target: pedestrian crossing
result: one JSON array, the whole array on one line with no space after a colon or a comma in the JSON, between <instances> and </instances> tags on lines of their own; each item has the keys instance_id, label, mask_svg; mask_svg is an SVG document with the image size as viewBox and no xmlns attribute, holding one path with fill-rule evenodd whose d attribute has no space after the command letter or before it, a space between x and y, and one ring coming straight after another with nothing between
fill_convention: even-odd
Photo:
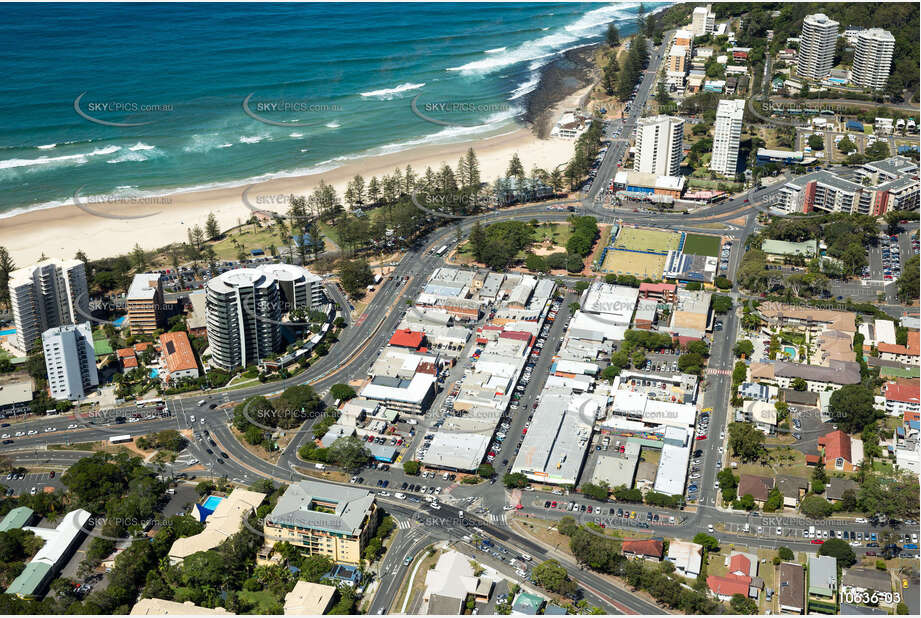
<instances>
[{"instance_id":1,"label":"pedestrian crossing","mask_svg":"<svg viewBox=\"0 0 921 618\"><path fill-rule=\"evenodd\" d=\"M726 369L706 368L706 374L711 375L730 375L731 373L730 369Z\"/></svg>"},{"instance_id":2,"label":"pedestrian crossing","mask_svg":"<svg viewBox=\"0 0 921 618\"><path fill-rule=\"evenodd\" d=\"M506 513L499 514L491 514L490 519L492 523L502 525L507 525L507 520Z\"/></svg>"}]
</instances>

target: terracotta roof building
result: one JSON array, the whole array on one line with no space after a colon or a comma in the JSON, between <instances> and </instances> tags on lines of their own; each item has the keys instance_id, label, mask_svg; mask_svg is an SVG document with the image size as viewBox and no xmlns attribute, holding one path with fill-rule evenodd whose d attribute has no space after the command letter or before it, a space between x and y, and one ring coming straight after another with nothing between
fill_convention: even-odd
<instances>
[{"instance_id":1,"label":"terracotta roof building","mask_svg":"<svg viewBox=\"0 0 921 618\"><path fill-rule=\"evenodd\" d=\"M622 544L622 553L626 556L636 556L650 559L661 560L664 552L664 542L659 539L646 539L644 540L624 540Z\"/></svg>"},{"instance_id":2,"label":"terracotta roof building","mask_svg":"<svg viewBox=\"0 0 921 618\"><path fill-rule=\"evenodd\" d=\"M408 348L418 350L422 345L425 336L423 332L419 332L408 329L397 329L394 333L390 340L389 344L396 347Z\"/></svg>"},{"instance_id":3,"label":"terracotta roof building","mask_svg":"<svg viewBox=\"0 0 921 618\"><path fill-rule=\"evenodd\" d=\"M163 333L160 337L161 357L165 366L165 375L161 376L168 381L173 381L184 378L197 378L199 374L198 365L188 336L184 331Z\"/></svg>"},{"instance_id":4,"label":"terracotta roof building","mask_svg":"<svg viewBox=\"0 0 921 618\"><path fill-rule=\"evenodd\" d=\"M847 434L840 430L836 430L818 438L818 446L823 449L823 459L826 469L833 469L847 471L853 471L863 459L862 452L862 442L860 442L859 449L860 453L859 458L854 452L855 441Z\"/></svg>"}]
</instances>

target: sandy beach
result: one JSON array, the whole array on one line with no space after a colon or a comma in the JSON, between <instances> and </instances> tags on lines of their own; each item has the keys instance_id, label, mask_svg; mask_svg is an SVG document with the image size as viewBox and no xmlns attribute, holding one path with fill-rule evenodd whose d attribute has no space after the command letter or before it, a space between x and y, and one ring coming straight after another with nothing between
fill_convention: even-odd
<instances>
[{"instance_id":1,"label":"sandy beach","mask_svg":"<svg viewBox=\"0 0 921 618\"><path fill-rule=\"evenodd\" d=\"M224 230L247 220L252 214L246 202L260 209L285 212L288 194L307 195L322 181L334 185L341 199L347 182L358 173L368 181L371 177L389 174L397 167L409 165L420 175L428 165L435 169L446 163L455 168L458 158L472 146L479 159L483 181L492 181L504 174L512 154L517 152L527 172L534 166L549 170L568 161L573 151L573 141L554 139L539 139L531 129L521 127L499 135L469 142L426 146L386 155L357 159L335 169L320 174L278 179L240 187L176 193L146 202L81 200L81 207L72 205L29 212L0 220L0 245L6 247L18 265L30 264L43 254L49 257L71 258L81 250L92 260L129 253L137 244L149 251L187 239L187 229L195 225L203 226L210 212L214 213ZM577 105L588 89L583 88L570 94L556 104L552 113Z\"/></svg>"}]
</instances>

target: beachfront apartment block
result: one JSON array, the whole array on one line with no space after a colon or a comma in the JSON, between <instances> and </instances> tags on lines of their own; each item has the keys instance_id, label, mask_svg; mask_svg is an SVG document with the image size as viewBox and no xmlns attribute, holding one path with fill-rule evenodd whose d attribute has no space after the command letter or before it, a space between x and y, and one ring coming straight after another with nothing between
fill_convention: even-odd
<instances>
[{"instance_id":1,"label":"beachfront apartment block","mask_svg":"<svg viewBox=\"0 0 921 618\"><path fill-rule=\"evenodd\" d=\"M683 74L687 72L688 47L676 44L671 47L667 62L667 71L679 73Z\"/></svg>"},{"instance_id":2,"label":"beachfront apartment block","mask_svg":"<svg viewBox=\"0 0 921 618\"><path fill-rule=\"evenodd\" d=\"M635 146L634 171L659 176L678 177L680 170L680 165L683 158L683 147L684 119L663 115L640 119L637 125Z\"/></svg>"},{"instance_id":3,"label":"beachfront apartment block","mask_svg":"<svg viewBox=\"0 0 921 618\"><path fill-rule=\"evenodd\" d=\"M889 77L892 58L895 45L894 36L888 31L878 28L872 28L858 32L855 53L851 73L851 80L855 85L876 90L884 89Z\"/></svg>"},{"instance_id":4,"label":"beachfront apartment block","mask_svg":"<svg viewBox=\"0 0 921 618\"><path fill-rule=\"evenodd\" d=\"M712 11L712 5L708 4L706 7L700 6L695 8L692 14L690 30L697 36L701 36L713 33L715 26L715 15Z\"/></svg>"},{"instance_id":5,"label":"beachfront apartment block","mask_svg":"<svg viewBox=\"0 0 921 618\"><path fill-rule=\"evenodd\" d=\"M229 370L254 364L277 351L281 343L280 322L282 315L277 281L270 273L251 268L241 268L228 271L208 281L206 291L207 332L212 364L222 369Z\"/></svg>"},{"instance_id":6,"label":"beachfront apartment block","mask_svg":"<svg viewBox=\"0 0 921 618\"><path fill-rule=\"evenodd\" d=\"M88 321L77 324L65 325L49 329L42 333L42 342L49 387L52 398L59 399L78 400L83 398L88 391L99 384L91 326Z\"/></svg>"},{"instance_id":7,"label":"beachfront apartment block","mask_svg":"<svg viewBox=\"0 0 921 618\"><path fill-rule=\"evenodd\" d=\"M710 165L710 170L725 175L735 175L738 168L738 157L745 102L743 99L724 99L719 102L717 111L714 131L713 150Z\"/></svg>"},{"instance_id":8,"label":"beachfront apartment block","mask_svg":"<svg viewBox=\"0 0 921 618\"><path fill-rule=\"evenodd\" d=\"M274 509L265 519L264 534L268 543L286 542L306 550L311 555L324 555L339 563L358 565L362 559L362 551L368 540L374 534L378 521L378 510L374 495L366 490L309 480L305 480L290 486L279 499Z\"/></svg>"},{"instance_id":9,"label":"beachfront apartment block","mask_svg":"<svg viewBox=\"0 0 921 618\"><path fill-rule=\"evenodd\" d=\"M275 279L279 288L282 314L298 309L307 309L314 308L327 302L323 281L321 277L302 267L292 264L279 263L275 264L262 264L256 268L270 275Z\"/></svg>"},{"instance_id":10,"label":"beachfront apartment block","mask_svg":"<svg viewBox=\"0 0 921 618\"><path fill-rule=\"evenodd\" d=\"M133 334L150 334L163 327L164 319L164 302L162 281L160 273L139 273L134 276L126 296L126 307L130 329Z\"/></svg>"},{"instance_id":11,"label":"beachfront apartment block","mask_svg":"<svg viewBox=\"0 0 921 618\"><path fill-rule=\"evenodd\" d=\"M84 262L77 260L46 259L32 265L13 271L9 276L8 286L12 313L16 330L15 339L16 347L25 353L29 352L43 332L47 329L76 322L88 315L88 290Z\"/></svg>"},{"instance_id":12,"label":"beachfront apartment block","mask_svg":"<svg viewBox=\"0 0 921 618\"><path fill-rule=\"evenodd\" d=\"M797 64L797 73L799 77L816 81L820 81L828 76L833 65L833 60L838 32L839 23L829 18L825 14L817 13L806 17L803 22Z\"/></svg>"}]
</instances>

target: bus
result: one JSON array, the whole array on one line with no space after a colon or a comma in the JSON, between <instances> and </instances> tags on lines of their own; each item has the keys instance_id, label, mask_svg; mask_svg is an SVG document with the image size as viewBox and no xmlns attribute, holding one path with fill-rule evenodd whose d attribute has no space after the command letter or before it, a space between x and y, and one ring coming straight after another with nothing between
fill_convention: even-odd
<instances>
[{"instance_id":1,"label":"bus","mask_svg":"<svg viewBox=\"0 0 921 618\"><path fill-rule=\"evenodd\" d=\"M139 408L150 406L154 406L160 408L165 406L164 400L160 398L150 398L152 399L138 400L136 402L136 406Z\"/></svg>"},{"instance_id":2,"label":"bus","mask_svg":"<svg viewBox=\"0 0 921 618\"><path fill-rule=\"evenodd\" d=\"M447 250L447 245L442 245L439 249L435 251L435 255L438 256L442 256Z\"/></svg>"},{"instance_id":3,"label":"bus","mask_svg":"<svg viewBox=\"0 0 921 618\"><path fill-rule=\"evenodd\" d=\"M123 435L112 436L108 439L110 444L116 444L128 442L132 441L131 435L127 434Z\"/></svg>"}]
</instances>

